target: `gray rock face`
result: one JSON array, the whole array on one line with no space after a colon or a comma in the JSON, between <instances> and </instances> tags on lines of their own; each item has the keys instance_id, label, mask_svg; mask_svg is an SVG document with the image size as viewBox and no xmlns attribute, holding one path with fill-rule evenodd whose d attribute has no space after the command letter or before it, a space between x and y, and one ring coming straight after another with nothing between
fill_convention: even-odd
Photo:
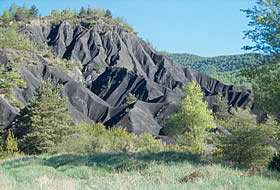
<instances>
[{"instance_id":1,"label":"gray rock face","mask_svg":"<svg viewBox=\"0 0 280 190\"><path fill-rule=\"evenodd\" d=\"M100 21L91 28L85 28L81 25L77 26L73 26L66 22L53 26L46 26L30 25L23 27L20 31L30 36L33 41L47 41L58 58L74 59L82 63L82 79L72 74L68 74L56 67L52 67L48 65L48 60L42 57L35 55L29 55L37 65L31 65L23 61L21 69L22 76L27 83L27 89L17 89L16 97L25 104L32 99L35 89L39 87L41 80L46 80L50 77L54 84L64 84L63 95L68 97L69 106L71 111L71 115L74 122L85 121L100 121L109 127L122 125L129 131L137 134L145 132L149 132L155 135L159 135L161 127L161 122L169 115L177 111L177 105L183 96L182 87L186 87L190 81L194 81L200 85L205 95L205 100L209 102L210 108L217 94L222 93L228 100L232 104L240 107L244 107L248 105L250 101L250 94L247 90L232 86L225 85L216 80L205 75L179 66L165 56L154 50L136 35L125 31L117 26L109 25ZM6 122L5 128L10 124L16 114L11 106L5 104L4 100L0 99L0 111L4 110L5 114L0 115L0 120ZM129 93L133 94L138 98L137 102L127 106L123 106ZM5 64L9 58L8 54L5 49L0 52L0 64Z\"/></svg>"},{"instance_id":2,"label":"gray rock face","mask_svg":"<svg viewBox=\"0 0 280 190\"><path fill-rule=\"evenodd\" d=\"M8 126L15 118L17 114L17 111L6 101L1 97L0 98L0 130L1 130Z\"/></svg>"}]
</instances>

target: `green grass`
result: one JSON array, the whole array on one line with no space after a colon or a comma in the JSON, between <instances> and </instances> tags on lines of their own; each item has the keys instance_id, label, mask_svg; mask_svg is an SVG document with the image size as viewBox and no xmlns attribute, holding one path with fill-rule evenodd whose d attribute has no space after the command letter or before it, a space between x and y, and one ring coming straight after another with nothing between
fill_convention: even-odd
<instances>
[{"instance_id":1,"label":"green grass","mask_svg":"<svg viewBox=\"0 0 280 190\"><path fill-rule=\"evenodd\" d=\"M280 174L275 172L268 171L264 171L258 174L253 174L249 171L230 167L220 164L216 164L203 161L198 156L185 153L169 152L157 153L135 154L124 153L118 154L102 153L90 155L72 154L60 154L52 156L45 155L35 156L23 156L16 158L12 158L0 161L0 189L59 189L63 190L80 189L116 190L121 189L139 189L143 190L150 189L177 189L241 189L263 189L278 190L280 186Z\"/></svg>"}]
</instances>

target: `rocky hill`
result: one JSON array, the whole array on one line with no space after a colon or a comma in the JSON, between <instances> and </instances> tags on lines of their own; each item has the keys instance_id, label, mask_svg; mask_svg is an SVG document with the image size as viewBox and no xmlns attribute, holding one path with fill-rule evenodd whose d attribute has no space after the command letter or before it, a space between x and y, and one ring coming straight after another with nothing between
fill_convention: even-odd
<instances>
[{"instance_id":1,"label":"rocky hill","mask_svg":"<svg viewBox=\"0 0 280 190\"><path fill-rule=\"evenodd\" d=\"M76 24L66 21L56 24L32 22L21 27L20 32L28 35L33 42L42 41L51 46L54 53L58 58L72 59L78 61L82 69L75 68L67 72L53 65L51 61L46 57L32 53L5 49L0 49L0 65L5 64L20 57L19 63L22 77L27 82L27 89L16 89L16 98L26 105L34 96L35 89L39 87L41 80L52 79L53 83L64 85L63 96L67 96L72 117L74 122L83 121L101 121L107 126L121 126L126 127L128 131L138 134L146 131L156 135L160 133L162 120L177 110L176 106L182 97L182 87L186 87L189 82L194 81L201 86L210 107L218 93L222 93L228 100L230 104L242 107L247 106L251 102L250 92L238 87L225 85L218 81L203 74L178 65L166 56L153 49L135 34L127 31L113 24L107 24L100 19L93 25L87 26L82 23ZM6 100L0 97L0 118L3 128L10 126L19 110L10 105ZM126 105L126 99L131 92L138 99L135 103Z\"/></svg>"}]
</instances>

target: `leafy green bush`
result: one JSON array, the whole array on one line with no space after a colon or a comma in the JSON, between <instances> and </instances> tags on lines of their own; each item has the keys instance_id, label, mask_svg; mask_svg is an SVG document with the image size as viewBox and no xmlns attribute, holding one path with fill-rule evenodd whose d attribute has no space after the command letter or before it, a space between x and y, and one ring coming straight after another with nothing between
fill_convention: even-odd
<instances>
[{"instance_id":1,"label":"leafy green bush","mask_svg":"<svg viewBox=\"0 0 280 190\"><path fill-rule=\"evenodd\" d=\"M14 93L14 88L19 87L26 88L26 84L25 82L18 73L17 69L16 68L11 66L7 66L1 65L0 68L0 94L3 94L7 99L12 100L15 92Z\"/></svg>"},{"instance_id":2,"label":"leafy green bush","mask_svg":"<svg viewBox=\"0 0 280 190\"><path fill-rule=\"evenodd\" d=\"M126 106L134 103L138 100L137 99L134 94L129 93L129 94L126 98L123 105Z\"/></svg>"},{"instance_id":3,"label":"leafy green bush","mask_svg":"<svg viewBox=\"0 0 280 190\"><path fill-rule=\"evenodd\" d=\"M0 47L3 48L10 48L18 50L23 50L30 51L34 52L35 50L31 42L27 36L20 34L17 31L17 26L15 25L9 25L11 26L4 27L0 27Z\"/></svg>"},{"instance_id":4,"label":"leafy green bush","mask_svg":"<svg viewBox=\"0 0 280 190\"><path fill-rule=\"evenodd\" d=\"M73 71L75 67L79 67L78 68L81 69L80 67L81 67L79 63L75 60L70 60L57 58L53 58L49 64L49 65L53 66L57 66L66 72L69 71Z\"/></svg>"},{"instance_id":5,"label":"leafy green bush","mask_svg":"<svg viewBox=\"0 0 280 190\"><path fill-rule=\"evenodd\" d=\"M115 17L117 18L113 19L114 23L116 24L125 30L129 32L134 32L134 28L129 24L127 22L124 18L119 17Z\"/></svg>"},{"instance_id":6,"label":"leafy green bush","mask_svg":"<svg viewBox=\"0 0 280 190\"><path fill-rule=\"evenodd\" d=\"M155 152L173 150L177 149L170 145L166 145L159 140L154 138L151 134L145 133L138 135L130 134L122 127L107 129L103 124L99 123L91 125L86 123L82 123L72 127L74 132L70 135L64 137L61 143L51 149L50 153L70 152L85 153L110 152L116 153L117 152Z\"/></svg>"},{"instance_id":7,"label":"leafy green bush","mask_svg":"<svg viewBox=\"0 0 280 190\"><path fill-rule=\"evenodd\" d=\"M18 144L17 142L17 138L15 138L13 132L10 130L6 131L0 131L2 138L6 136L6 140L0 139L0 158L5 158L13 156L19 154Z\"/></svg>"},{"instance_id":8,"label":"leafy green bush","mask_svg":"<svg viewBox=\"0 0 280 190\"><path fill-rule=\"evenodd\" d=\"M267 139L272 137L275 129L268 127L264 124L257 124L255 115L250 114L248 110L244 110L238 109L238 111L234 112L234 117L227 121L222 124L226 129L228 129L231 135L219 134L216 140L217 146L214 155L221 159L233 162L242 165L246 165L250 167L266 167L269 163L274 155L275 151L270 145Z\"/></svg>"}]
</instances>

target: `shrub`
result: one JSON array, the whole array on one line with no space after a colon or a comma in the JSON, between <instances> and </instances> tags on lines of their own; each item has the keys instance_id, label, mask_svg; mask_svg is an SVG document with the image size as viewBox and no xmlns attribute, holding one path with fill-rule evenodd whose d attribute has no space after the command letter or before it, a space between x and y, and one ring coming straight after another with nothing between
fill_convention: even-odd
<instances>
[{"instance_id":1,"label":"shrub","mask_svg":"<svg viewBox=\"0 0 280 190\"><path fill-rule=\"evenodd\" d=\"M126 106L134 103L138 100L137 99L134 94L129 93L129 94L126 98L123 105Z\"/></svg>"},{"instance_id":2,"label":"shrub","mask_svg":"<svg viewBox=\"0 0 280 190\"><path fill-rule=\"evenodd\" d=\"M248 166L253 168L256 167L266 167L269 163L274 155L275 151L269 144L269 142L265 139L271 138L274 129L264 124L257 124L255 115L250 114L248 110L244 110L238 109L238 111L234 112L234 117L228 121L224 122L223 126L228 129L231 135L219 134L216 140L217 146L214 155L221 159Z\"/></svg>"},{"instance_id":3,"label":"shrub","mask_svg":"<svg viewBox=\"0 0 280 190\"><path fill-rule=\"evenodd\" d=\"M6 131L7 134L3 134L4 132L2 131L2 137L7 135L7 136L5 141L0 142L0 158L5 158L13 156L19 154L18 144L17 142L17 138L14 137L14 133L10 130Z\"/></svg>"},{"instance_id":4,"label":"shrub","mask_svg":"<svg viewBox=\"0 0 280 190\"><path fill-rule=\"evenodd\" d=\"M135 151L138 152L159 152L165 150L165 145L159 140L152 136L152 134L146 132L142 134L141 134L135 138L134 137Z\"/></svg>"},{"instance_id":5,"label":"shrub","mask_svg":"<svg viewBox=\"0 0 280 190\"><path fill-rule=\"evenodd\" d=\"M12 100L15 92L14 93L14 88L19 87L26 88L26 84L25 82L18 73L17 69L15 67L11 66L7 66L1 65L0 68L0 94L3 94L7 99Z\"/></svg>"},{"instance_id":6,"label":"shrub","mask_svg":"<svg viewBox=\"0 0 280 190\"><path fill-rule=\"evenodd\" d=\"M17 31L17 27L16 25L12 25L4 28L5 27L0 27L0 47L3 48L10 48L18 50L23 50L35 52L35 49L32 44L28 37L25 35L19 34Z\"/></svg>"},{"instance_id":7,"label":"shrub","mask_svg":"<svg viewBox=\"0 0 280 190\"><path fill-rule=\"evenodd\" d=\"M72 127L74 132L70 135L64 137L61 143L51 149L50 153L70 152L85 153L107 152L111 152L115 153L120 152L157 152L166 150L166 151L178 149L170 145L166 145L159 140L154 138L151 134L145 133L138 135L131 134L127 132L125 128L119 127L115 128L107 129L103 124L99 123L91 125L86 123L82 123Z\"/></svg>"}]
</instances>

